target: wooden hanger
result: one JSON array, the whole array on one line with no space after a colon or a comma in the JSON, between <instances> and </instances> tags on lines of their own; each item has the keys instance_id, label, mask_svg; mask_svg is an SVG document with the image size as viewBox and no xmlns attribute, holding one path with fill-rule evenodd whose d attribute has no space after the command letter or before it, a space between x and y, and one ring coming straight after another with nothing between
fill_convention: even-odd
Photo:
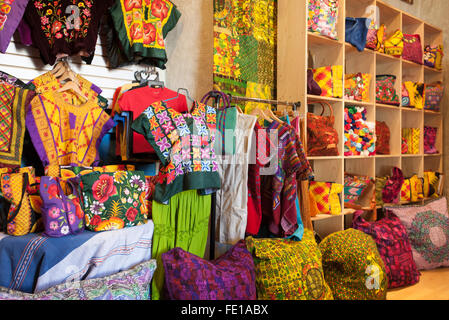
<instances>
[{"instance_id":1,"label":"wooden hanger","mask_svg":"<svg viewBox=\"0 0 449 320\"><path fill-rule=\"evenodd\" d=\"M280 120L273 112L271 109L272 108L268 108L263 111L271 118L281 123L284 123L284 121Z\"/></svg>"},{"instance_id":2,"label":"wooden hanger","mask_svg":"<svg viewBox=\"0 0 449 320\"><path fill-rule=\"evenodd\" d=\"M274 121L274 120L269 117L265 114L264 110L260 108L256 108L252 110L250 114L253 115L257 116L259 119L263 119L271 123Z\"/></svg>"},{"instance_id":3,"label":"wooden hanger","mask_svg":"<svg viewBox=\"0 0 449 320\"><path fill-rule=\"evenodd\" d=\"M84 95L80 89L79 85L73 81L68 81L70 82L65 83L63 87L57 90L57 92L62 92L66 91L71 90L83 101L83 103L87 102L87 98Z\"/></svg>"}]
</instances>

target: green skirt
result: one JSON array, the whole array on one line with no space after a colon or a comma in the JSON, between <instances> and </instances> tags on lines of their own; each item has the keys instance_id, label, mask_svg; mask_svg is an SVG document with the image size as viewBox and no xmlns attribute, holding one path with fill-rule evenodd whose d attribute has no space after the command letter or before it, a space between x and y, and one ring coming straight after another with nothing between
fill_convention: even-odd
<instances>
[{"instance_id":1,"label":"green skirt","mask_svg":"<svg viewBox=\"0 0 449 320\"><path fill-rule=\"evenodd\" d=\"M207 241L209 220L211 208L211 195L204 196L199 195L197 190L191 190L182 192L171 197L168 205L161 204L153 200L152 211L152 217L154 224L154 230L152 248L152 258L157 260L157 268L154 274L152 285L152 300L158 300L165 297L162 296L164 284L164 270L161 257L162 254L174 248L179 247L186 251L196 255L200 257L204 257Z\"/></svg>"}]
</instances>

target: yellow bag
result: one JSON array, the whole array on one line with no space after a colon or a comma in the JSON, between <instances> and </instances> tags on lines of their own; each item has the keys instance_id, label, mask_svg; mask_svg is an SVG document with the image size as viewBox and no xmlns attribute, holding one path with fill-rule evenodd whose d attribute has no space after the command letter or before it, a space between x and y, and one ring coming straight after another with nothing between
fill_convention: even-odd
<instances>
[{"instance_id":1,"label":"yellow bag","mask_svg":"<svg viewBox=\"0 0 449 320\"><path fill-rule=\"evenodd\" d=\"M403 128L402 131L402 136L405 141L407 145L408 151L404 154L419 154L420 150L420 129L418 128Z\"/></svg>"},{"instance_id":2,"label":"yellow bag","mask_svg":"<svg viewBox=\"0 0 449 320\"><path fill-rule=\"evenodd\" d=\"M385 46L384 48L385 42L386 25L382 24L377 31L377 38L376 51L379 52L384 53L385 51Z\"/></svg>"},{"instance_id":3,"label":"yellow bag","mask_svg":"<svg viewBox=\"0 0 449 320\"><path fill-rule=\"evenodd\" d=\"M321 214L325 214L338 215L342 213L341 203L339 195L343 192L343 185L335 183L310 181L309 188L311 194L314 198L316 202L318 211Z\"/></svg>"},{"instance_id":4,"label":"yellow bag","mask_svg":"<svg viewBox=\"0 0 449 320\"><path fill-rule=\"evenodd\" d=\"M343 66L341 65L335 65L331 67L332 73L333 93L333 97L338 98L342 98L343 96Z\"/></svg>"},{"instance_id":5,"label":"yellow bag","mask_svg":"<svg viewBox=\"0 0 449 320\"><path fill-rule=\"evenodd\" d=\"M386 54L399 57L402 56L403 51L404 47L403 34L400 30L397 30L392 36L385 41L385 52Z\"/></svg>"},{"instance_id":6,"label":"yellow bag","mask_svg":"<svg viewBox=\"0 0 449 320\"><path fill-rule=\"evenodd\" d=\"M427 198L431 198L429 197L435 198L439 197L439 195L440 173L430 171L426 171L425 173L424 171L423 184L423 196Z\"/></svg>"},{"instance_id":7,"label":"yellow bag","mask_svg":"<svg viewBox=\"0 0 449 320\"><path fill-rule=\"evenodd\" d=\"M417 175L415 175L408 179L404 179L404 182L401 188L401 201L412 202L417 202L422 199L423 199L423 185L421 179L419 179Z\"/></svg>"}]
</instances>

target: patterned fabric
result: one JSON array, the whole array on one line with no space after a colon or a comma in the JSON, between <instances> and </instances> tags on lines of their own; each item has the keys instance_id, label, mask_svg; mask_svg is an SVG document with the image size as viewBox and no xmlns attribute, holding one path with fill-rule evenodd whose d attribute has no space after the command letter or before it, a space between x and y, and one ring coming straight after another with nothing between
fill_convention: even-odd
<instances>
[{"instance_id":1,"label":"patterned fabric","mask_svg":"<svg viewBox=\"0 0 449 320\"><path fill-rule=\"evenodd\" d=\"M425 99L425 84L423 83L409 81L405 81L402 85L402 106L407 107L412 107L420 110L424 109Z\"/></svg>"},{"instance_id":2,"label":"patterned fabric","mask_svg":"<svg viewBox=\"0 0 449 320\"><path fill-rule=\"evenodd\" d=\"M3 197L11 204L8 213L6 223L7 221L6 233L15 236L22 236L36 231L39 223L39 217L33 209L29 199L30 188L35 182L35 176L33 168L28 167L19 169L19 172L15 173L7 173L1 174L1 189Z\"/></svg>"},{"instance_id":3,"label":"patterned fabric","mask_svg":"<svg viewBox=\"0 0 449 320\"><path fill-rule=\"evenodd\" d=\"M93 231L102 231L113 230L140 225L146 223L148 211L146 204L146 194L147 188L145 176L142 171L117 171L114 173L105 173L95 172L85 175L80 176L82 185L83 207L85 212L86 228Z\"/></svg>"},{"instance_id":4,"label":"patterned fabric","mask_svg":"<svg viewBox=\"0 0 449 320\"><path fill-rule=\"evenodd\" d=\"M354 203L360 198L367 188L369 183L371 179L369 177L359 176L354 176L345 174L344 181L344 203Z\"/></svg>"},{"instance_id":5,"label":"patterned fabric","mask_svg":"<svg viewBox=\"0 0 449 320\"><path fill-rule=\"evenodd\" d=\"M3 71L0 71L0 82L4 82L8 84L23 88L24 88L25 84L25 83L16 77L7 73Z\"/></svg>"},{"instance_id":6,"label":"patterned fabric","mask_svg":"<svg viewBox=\"0 0 449 320\"><path fill-rule=\"evenodd\" d=\"M321 255L311 230L305 229L303 239L299 242L282 239L256 239L250 236L246 240L246 245L248 249L252 254L255 266L257 296L258 300L333 300L332 293L324 278L321 260Z\"/></svg>"},{"instance_id":7,"label":"patterned fabric","mask_svg":"<svg viewBox=\"0 0 449 320\"><path fill-rule=\"evenodd\" d=\"M314 69L313 70L313 78L318 84L321 89L321 96L329 97L333 97L333 93L332 72L331 66L326 66L328 67L322 67Z\"/></svg>"},{"instance_id":8,"label":"patterned fabric","mask_svg":"<svg viewBox=\"0 0 449 320\"><path fill-rule=\"evenodd\" d=\"M404 181L404 177L401 169L394 167L392 170L392 176L387 178L384 186L382 192L382 197L384 202L387 203L398 203L400 199L400 191Z\"/></svg>"},{"instance_id":9,"label":"patterned fabric","mask_svg":"<svg viewBox=\"0 0 449 320\"><path fill-rule=\"evenodd\" d=\"M399 97L396 92L395 85L396 80L396 76L392 75L377 75L376 78L376 102L379 103L393 105L399 105Z\"/></svg>"},{"instance_id":10,"label":"patterned fabric","mask_svg":"<svg viewBox=\"0 0 449 320\"><path fill-rule=\"evenodd\" d=\"M343 96L343 66L341 65L334 65L331 67L332 73L332 77L333 93L333 97L338 98L342 98Z\"/></svg>"},{"instance_id":11,"label":"patterned fabric","mask_svg":"<svg viewBox=\"0 0 449 320\"><path fill-rule=\"evenodd\" d=\"M375 222L369 222L362 218L363 211L359 211L354 214L354 218L352 224L352 228L359 230L371 236L374 240L384 263L388 279L388 288L391 289L416 284L419 280L420 274L413 259L412 251L406 230L396 215L389 215Z\"/></svg>"},{"instance_id":12,"label":"patterned fabric","mask_svg":"<svg viewBox=\"0 0 449 320\"><path fill-rule=\"evenodd\" d=\"M168 60L165 49L165 37L176 25L181 16L181 14L173 3L167 0L121 0L114 3L110 10L115 29L120 40L121 48L129 61L144 63L149 63L164 70Z\"/></svg>"},{"instance_id":13,"label":"patterned fabric","mask_svg":"<svg viewBox=\"0 0 449 320\"><path fill-rule=\"evenodd\" d=\"M25 121L26 109L34 94L32 91L20 88L13 85L2 82L0 82L0 164L11 166L16 166L21 164L25 132Z\"/></svg>"},{"instance_id":14,"label":"patterned fabric","mask_svg":"<svg viewBox=\"0 0 449 320\"><path fill-rule=\"evenodd\" d=\"M159 174L159 178L154 197L156 201L163 203L181 191L215 188L220 188L220 180L217 170L217 161L214 147L216 127L216 109L194 101L192 113L180 113L173 109L166 106L165 102L161 101L151 105L132 123L132 129L139 133L144 135L147 140L153 147L162 163Z\"/></svg>"},{"instance_id":15,"label":"patterned fabric","mask_svg":"<svg viewBox=\"0 0 449 320\"><path fill-rule=\"evenodd\" d=\"M84 219L85 215L80 202L80 198L76 187L73 190L73 194L69 196L65 195L57 178L45 177L41 177L40 188L40 194L42 201L41 211L45 230L44 235L50 237L61 237L70 234L77 234L83 231L85 227Z\"/></svg>"},{"instance_id":16,"label":"patterned fabric","mask_svg":"<svg viewBox=\"0 0 449 320\"><path fill-rule=\"evenodd\" d=\"M341 214L341 206L340 201L339 194L343 192L343 185L335 183L320 182L312 181L309 184L310 191L313 195L317 204L318 209L320 214L328 214L337 215Z\"/></svg>"},{"instance_id":17,"label":"patterned fabric","mask_svg":"<svg viewBox=\"0 0 449 320\"><path fill-rule=\"evenodd\" d=\"M403 59L414 62L419 64L423 64L423 52L421 43L420 36L419 34L404 34L403 36L404 46L402 56Z\"/></svg>"},{"instance_id":18,"label":"patterned fabric","mask_svg":"<svg viewBox=\"0 0 449 320\"><path fill-rule=\"evenodd\" d=\"M379 206L383 206L384 203L383 198L383 190L387 182L388 178L382 177L376 177L375 184L375 194L376 204Z\"/></svg>"},{"instance_id":19,"label":"patterned fabric","mask_svg":"<svg viewBox=\"0 0 449 320\"><path fill-rule=\"evenodd\" d=\"M427 154L436 154L439 152L436 147L436 143L438 127L436 127L424 126L424 153Z\"/></svg>"},{"instance_id":20,"label":"patterned fabric","mask_svg":"<svg viewBox=\"0 0 449 320\"><path fill-rule=\"evenodd\" d=\"M419 154L420 152L420 136L421 130L418 128L403 128L402 131L402 136L405 141L407 145L407 150L404 154Z\"/></svg>"},{"instance_id":21,"label":"patterned fabric","mask_svg":"<svg viewBox=\"0 0 449 320\"><path fill-rule=\"evenodd\" d=\"M444 85L440 82L434 82L436 83L426 84L424 97L425 95L425 102L424 109L429 110L435 111L439 111L440 109L440 104L444 94Z\"/></svg>"},{"instance_id":22,"label":"patterned fabric","mask_svg":"<svg viewBox=\"0 0 449 320\"><path fill-rule=\"evenodd\" d=\"M406 227L412 250L414 260L417 266L418 270L426 270L449 266L449 217L447 207L447 200L443 197L429 202L423 205L413 205L397 207L386 207L385 210L389 211L399 217L402 224Z\"/></svg>"},{"instance_id":23,"label":"patterned fabric","mask_svg":"<svg viewBox=\"0 0 449 320\"><path fill-rule=\"evenodd\" d=\"M84 104L77 106L67 103L63 99L59 94L49 91L36 96L32 101L26 119L26 125L35 148L44 166L51 165L89 166L95 165L100 161L99 157L98 148L103 137L114 125L114 122L104 110L97 105L95 101L89 100Z\"/></svg>"},{"instance_id":24,"label":"patterned fabric","mask_svg":"<svg viewBox=\"0 0 449 320\"><path fill-rule=\"evenodd\" d=\"M339 0L310 0L308 6L308 31L322 35L328 37L332 39L337 39L337 32L336 25L338 20Z\"/></svg>"},{"instance_id":25,"label":"patterned fabric","mask_svg":"<svg viewBox=\"0 0 449 320\"><path fill-rule=\"evenodd\" d=\"M105 277L64 283L53 287L35 294L25 293L0 287L0 300L150 300L150 286L152 278L156 268L156 264L155 260L150 260L139 264L130 269Z\"/></svg>"},{"instance_id":26,"label":"patterned fabric","mask_svg":"<svg viewBox=\"0 0 449 320\"><path fill-rule=\"evenodd\" d=\"M361 72L356 74L346 74L345 76L344 89L344 98L349 100L362 101L362 95L360 91L363 85L363 80L361 76Z\"/></svg>"},{"instance_id":27,"label":"patterned fabric","mask_svg":"<svg viewBox=\"0 0 449 320\"><path fill-rule=\"evenodd\" d=\"M442 62L444 55L443 51L443 47L442 45L434 46L427 45L425 48L424 53L424 64L429 67L435 68L438 70L442 70Z\"/></svg>"},{"instance_id":28,"label":"patterned fabric","mask_svg":"<svg viewBox=\"0 0 449 320\"><path fill-rule=\"evenodd\" d=\"M376 154L383 155L389 155L390 153L390 130L386 122L380 121L376 121Z\"/></svg>"},{"instance_id":29,"label":"patterned fabric","mask_svg":"<svg viewBox=\"0 0 449 320\"><path fill-rule=\"evenodd\" d=\"M257 300L255 281L256 279L253 260L251 255L248 251L243 240L241 240L223 255L217 259L212 261L208 261L183 250L180 248L173 249L166 253L162 254L162 259L165 271L166 286L170 300Z\"/></svg>"},{"instance_id":30,"label":"patterned fabric","mask_svg":"<svg viewBox=\"0 0 449 320\"><path fill-rule=\"evenodd\" d=\"M387 295L388 281L387 275L384 263L380 255L375 242L372 237L358 230L350 228L346 230L337 232L328 236L319 244L319 248L322 254L323 267L325 279L332 291L335 300L385 300Z\"/></svg>"}]
</instances>

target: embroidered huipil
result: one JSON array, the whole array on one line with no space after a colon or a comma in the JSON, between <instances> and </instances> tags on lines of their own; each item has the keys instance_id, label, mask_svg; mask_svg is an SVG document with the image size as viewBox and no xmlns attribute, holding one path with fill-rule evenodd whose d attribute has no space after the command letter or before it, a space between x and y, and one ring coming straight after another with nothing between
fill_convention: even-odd
<instances>
[{"instance_id":1,"label":"embroidered huipil","mask_svg":"<svg viewBox=\"0 0 449 320\"><path fill-rule=\"evenodd\" d=\"M66 102L59 93L47 92L35 97L32 101L26 117L26 125L35 148L42 162L44 167L50 165L93 166L98 165L99 159L98 148L105 133L109 131L114 125L114 121L110 117L94 100L89 100L85 103L81 105L73 105Z\"/></svg>"},{"instance_id":2,"label":"embroidered huipil","mask_svg":"<svg viewBox=\"0 0 449 320\"><path fill-rule=\"evenodd\" d=\"M153 147L162 163L154 195L154 200L164 204L174 195L183 191L209 189L217 189L221 186L214 146L216 127L216 109L194 101L191 113L181 113L167 106L165 102L159 101L148 107L132 124L132 129L145 136L148 141Z\"/></svg>"},{"instance_id":3,"label":"embroidered huipil","mask_svg":"<svg viewBox=\"0 0 449 320\"><path fill-rule=\"evenodd\" d=\"M167 57L164 40L166 36L176 25L181 15L174 4L168 0L117 0L110 10L114 26L121 44L122 49L128 60L137 63L146 63L164 69L167 61ZM109 50L109 54L115 50ZM111 59L114 61L118 59Z\"/></svg>"},{"instance_id":4,"label":"embroidered huipil","mask_svg":"<svg viewBox=\"0 0 449 320\"><path fill-rule=\"evenodd\" d=\"M25 12L25 17L28 24L32 26L31 30L33 43L39 50L44 63L52 65L55 63L57 57L62 56L81 55L89 65L92 61L95 51L100 23L102 17L106 11L114 2L113 0L33 0L29 2Z\"/></svg>"}]
</instances>

